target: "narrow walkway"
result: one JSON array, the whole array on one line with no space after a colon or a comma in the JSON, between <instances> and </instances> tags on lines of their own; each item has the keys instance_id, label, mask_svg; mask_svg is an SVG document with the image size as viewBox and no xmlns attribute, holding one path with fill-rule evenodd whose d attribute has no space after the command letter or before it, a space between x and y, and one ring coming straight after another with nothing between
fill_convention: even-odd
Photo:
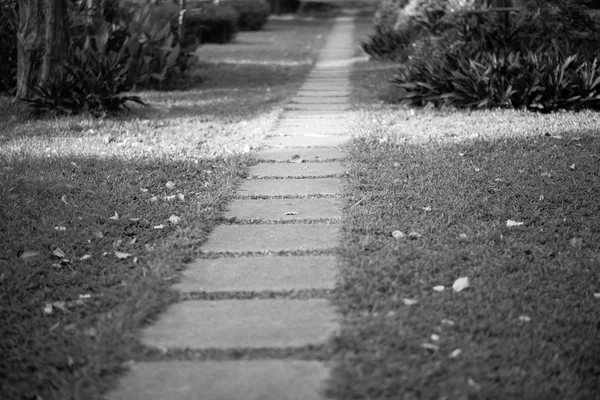
<instances>
[{"instance_id":1,"label":"narrow walkway","mask_svg":"<svg viewBox=\"0 0 600 400\"><path fill-rule=\"evenodd\" d=\"M328 291L334 288L337 274L335 250L339 245L339 225L341 210L339 175L344 171L339 161L344 156L338 147L346 141L350 65L343 61L352 58L354 21L348 17L339 17L336 21L315 67L297 94L286 107L278 125L264 144L266 149L255 154L260 163L251 168L251 178L242 184L225 217L234 223L217 226L203 247L206 256L191 264L176 289L189 295L190 299L173 305L157 321L142 332L142 340L145 345L168 351L212 352L216 354L229 354L233 351L245 355L242 360L231 360L232 356L214 357L221 360L139 362L133 365L116 390L107 395L109 400L164 400L168 399L245 400L316 400L325 398L323 394L330 367L318 357L305 356L311 352L316 354L340 329L339 318L327 297Z\"/></svg>"}]
</instances>

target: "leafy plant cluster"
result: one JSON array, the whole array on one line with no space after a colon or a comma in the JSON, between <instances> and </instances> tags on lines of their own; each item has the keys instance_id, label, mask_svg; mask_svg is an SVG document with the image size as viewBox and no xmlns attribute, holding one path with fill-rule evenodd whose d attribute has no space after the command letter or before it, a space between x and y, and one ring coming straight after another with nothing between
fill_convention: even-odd
<instances>
[{"instance_id":1,"label":"leafy plant cluster","mask_svg":"<svg viewBox=\"0 0 600 400\"><path fill-rule=\"evenodd\" d=\"M139 96L122 94L129 92L137 86L160 88L171 88L184 78L184 73L193 59L192 52L198 47L193 43L183 47L183 42L177 35L177 27L172 26L173 12L156 7L151 0L141 5L123 4L113 0L106 3L102 18L92 31L85 21L85 15L79 10L75 10L71 20L70 32L71 36L71 51L59 70L52 76L46 85L35 87L31 96L23 100L29 103L34 110L45 112L72 113L89 112L96 115L115 112L127 108L125 103L131 101L144 104Z\"/></svg>"},{"instance_id":2,"label":"leafy plant cluster","mask_svg":"<svg viewBox=\"0 0 600 400\"><path fill-rule=\"evenodd\" d=\"M269 4L266 0L226 0L221 3L228 6L229 6L236 10L239 13L238 26L241 31L257 31L262 29L267 22L268 18L271 13L271 8Z\"/></svg>"},{"instance_id":3,"label":"leafy plant cluster","mask_svg":"<svg viewBox=\"0 0 600 400\"><path fill-rule=\"evenodd\" d=\"M402 39L397 47L390 49L388 58L403 61L392 83L399 89L398 98L405 103L418 106L426 105L477 108L507 107L548 112L561 109L575 110L585 108L600 109L600 67L597 59L600 29L581 6L565 0L554 0L546 2L530 1L521 12L512 14L507 20L504 14L492 13L450 12L438 3L430 6L414 7L412 14L401 13L394 20L397 26L391 29L392 34L398 34ZM390 22L381 20L381 25L389 26ZM404 10L416 2L410 0Z\"/></svg>"},{"instance_id":4,"label":"leafy plant cluster","mask_svg":"<svg viewBox=\"0 0 600 400\"><path fill-rule=\"evenodd\" d=\"M196 37L202 43L215 43L224 44L233 41L239 31L238 23L240 15L234 8L226 5L220 5L210 4L188 12L186 28L188 32Z\"/></svg>"}]
</instances>

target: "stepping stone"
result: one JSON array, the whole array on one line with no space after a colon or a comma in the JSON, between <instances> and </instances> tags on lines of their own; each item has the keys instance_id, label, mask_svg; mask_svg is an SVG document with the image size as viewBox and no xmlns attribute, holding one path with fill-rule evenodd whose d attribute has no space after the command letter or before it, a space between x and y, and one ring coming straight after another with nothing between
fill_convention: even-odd
<instances>
[{"instance_id":1,"label":"stepping stone","mask_svg":"<svg viewBox=\"0 0 600 400\"><path fill-rule=\"evenodd\" d=\"M292 157L298 155L305 161L339 160L345 158L345 154L336 148L291 148L287 149L265 149L252 154L259 160L280 161L291 161Z\"/></svg>"},{"instance_id":2,"label":"stepping stone","mask_svg":"<svg viewBox=\"0 0 600 400\"><path fill-rule=\"evenodd\" d=\"M163 313L154 324L141 330L141 340L145 345L163 350L174 349L249 348L280 348L299 347L325 343L339 331L339 318L329 300L322 299L295 300L291 299L258 299L254 300L191 300L173 304Z\"/></svg>"},{"instance_id":3,"label":"stepping stone","mask_svg":"<svg viewBox=\"0 0 600 400\"><path fill-rule=\"evenodd\" d=\"M283 181L280 179L272 179L250 180L244 181L236 191L238 196L303 196L326 195L336 195L340 193L340 187L341 183L338 178L318 178L314 179L291 179Z\"/></svg>"},{"instance_id":4,"label":"stepping stone","mask_svg":"<svg viewBox=\"0 0 600 400\"><path fill-rule=\"evenodd\" d=\"M315 110L322 111L330 111L347 110L352 107L347 103L340 103L334 104L336 103L318 104L307 104L289 103L283 108L286 110L296 110L311 111Z\"/></svg>"},{"instance_id":5,"label":"stepping stone","mask_svg":"<svg viewBox=\"0 0 600 400\"><path fill-rule=\"evenodd\" d=\"M291 103L296 104L348 104L348 98L339 96L335 97L327 96L329 97L321 96L314 96L310 97L306 96L297 96L291 99Z\"/></svg>"},{"instance_id":6,"label":"stepping stone","mask_svg":"<svg viewBox=\"0 0 600 400\"><path fill-rule=\"evenodd\" d=\"M285 110L282 114L282 120L301 119L305 119L318 121L320 119L339 119L344 120L345 123L348 119L348 113L341 111L322 111L324 112L315 111Z\"/></svg>"},{"instance_id":7,"label":"stepping stone","mask_svg":"<svg viewBox=\"0 0 600 400\"><path fill-rule=\"evenodd\" d=\"M294 136L276 136L265 139L263 144L270 147L329 147L342 145L350 140L350 136L346 135L298 135Z\"/></svg>"},{"instance_id":8,"label":"stepping stone","mask_svg":"<svg viewBox=\"0 0 600 400\"><path fill-rule=\"evenodd\" d=\"M340 163L334 162L323 162L321 163L264 163L256 165L250 168L250 175L257 177L292 177L296 178L301 177L313 177L339 175L343 173L345 169Z\"/></svg>"},{"instance_id":9,"label":"stepping stone","mask_svg":"<svg viewBox=\"0 0 600 400\"><path fill-rule=\"evenodd\" d=\"M241 221L247 220L252 221L262 220L269 221L292 221L318 219L340 219L342 206L338 199L328 198L315 198L311 199L236 199L228 206L228 210L223 216L228 219L235 218Z\"/></svg>"},{"instance_id":10,"label":"stepping stone","mask_svg":"<svg viewBox=\"0 0 600 400\"><path fill-rule=\"evenodd\" d=\"M215 228L202 248L203 252L268 252L291 251L327 250L335 249L339 244L339 235L340 227L335 224L278 224L276 225L220 225Z\"/></svg>"},{"instance_id":11,"label":"stepping stone","mask_svg":"<svg viewBox=\"0 0 600 400\"><path fill-rule=\"evenodd\" d=\"M285 118L280 121L277 127L299 126L304 126L308 127L315 126L349 126L347 119L339 118L306 118Z\"/></svg>"},{"instance_id":12,"label":"stepping stone","mask_svg":"<svg viewBox=\"0 0 600 400\"><path fill-rule=\"evenodd\" d=\"M125 377L120 380L117 389L105 395L107 400L324 400L325 383L329 378L329 368L321 362L315 361L287 360L243 360L239 361L204 361L200 362L184 361L139 362L133 364Z\"/></svg>"},{"instance_id":13,"label":"stepping stone","mask_svg":"<svg viewBox=\"0 0 600 400\"><path fill-rule=\"evenodd\" d=\"M319 96L321 93L323 96L349 98L351 91L349 90L332 90L328 91L300 90L296 95L296 97L305 97L303 96L312 97Z\"/></svg>"},{"instance_id":14,"label":"stepping stone","mask_svg":"<svg viewBox=\"0 0 600 400\"><path fill-rule=\"evenodd\" d=\"M183 272L182 281L174 285L173 289L183 292L224 292L247 291L279 291L313 289L333 289L336 284L337 269L335 256L272 256L270 257L240 257L234 258L228 257L213 259L199 259L188 265L188 269Z\"/></svg>"},{"instance_id":15,"label":"stepping stone","mask_svg":"<svg viewBox=\"0 0 600 400\"><path fill-rule=\"evenodd\" d=\"M308 126L278 126L271 132L271 136L286 136L309 135L321 135L342 134L346 134L349 129L346 125L331 125L324 123L314 124L314 123Z\"/></svg>"}]
</instances>

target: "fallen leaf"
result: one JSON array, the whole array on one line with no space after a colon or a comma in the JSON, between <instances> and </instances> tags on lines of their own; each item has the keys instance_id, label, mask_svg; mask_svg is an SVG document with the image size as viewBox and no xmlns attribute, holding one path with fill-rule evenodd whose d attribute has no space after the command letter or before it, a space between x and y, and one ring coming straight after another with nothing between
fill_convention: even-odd
<instances>
[{"instance_id":1,"label":"fallen leaf","mask_svg":"<svg viewBox=\"0 0 600 400\"><path fill-rule=\"evenodd\" d=\"M446 286L440 285L438 285L433 287L433 290L437 292L441 292L444 291L445 287Z\"/></svg>"},{"instance_id":2,"label":"fallen leaf","mask_svg":"<svg viewBox=\"0 0 600 400\"><path fill-rule=\"evenodd\" d=\"M395 311L391 310L385 315L388 317L392 317L396 315L397 313Z\"/></svg>"},{"instance_id":3,"label":"fallen leaf","mask_svg":"<svg viewBox=\"0 0 600 400\"><path fill-rule=\"evenodd\" d=\"M443 325L454 326L455 324L455 322L449 319L442 319L441 322Z\"/></svg>"},{"instance_id":4,"label":"fallen leaf","mask_svg":"<svg viewBox=\"0 0 600 400\"><path fill-rule=\"evenodd\" d=\"M136 243L137 241L137 237L132 238L129 242L129 245L132 245Z\"/></svg>"},{"instance_id":5,"label":"fallen leaf","mask_svg":"<svg viewBox=\"0 0 600 400\"><path fill-rule=\"evenodd\" d=\"M392 232L392 236L397 239L403 239L407 236L404 233L398 230L396 230Z\"/></svg>"},{"instance_id":6,"label":"fallen leaf","mask_svg":"<svg viewBox=\"0 0 600 400\"><path fill-rule=\"evenodd\" d=\"M140 191L146 193L144 192L148 192L148 189L146 188L140 188Z\"/></svg>"},{"instance_id":7,"label":"fallen leaf","mask_svg":"<svg viewBox=\"0 0 600 400\"><path fill-rule=\"evenodd\" d=\"M158 225L152 227L155 229L163 229L164 227L164 225L162 224Z\"/></svg>"},{"instance_id":8,"label":"fallen leaf","mask_svg":"<svg viewBox=\"0 0 600 400\"><path fill-rule=\"evenodd\" d=\"M57 247L56 249L52 251L52 255L53 255L58 258L63 258L65 257L65 253L59 248Z\"/></svg>"},{"instance_id":9,"label":"fallen leaf","mask_svg":"<svg viewBox=\"0 0 600 400\"><path fill-rule=\"evenodd\" d=\"M47 303L44 305L43 312L46 314L52 314L53 310L53 307L51 303Z\"/></svg>"},{"instance_id":10,"label":"fallen leaf","mask_svg":"<svg viewBox=\"0 0 600 400\"><path fill-rule=\"evenodd\" d=\"M88 254L84 255L79 259L83 261L84 260L90 259L92 256Z\"/></svg>"},{"instance_id":11,"label":"fallen leaf","mask_svg":"<svg viewBox=\"0 0 600 400\"><path fill-rule=\"evenodd\" d=\"M542 194L539 198L539 201L543 201L545 198Z\"/></svg>"},{"instance_id":12,"label":"fallen leaf","mask_svg":"<svg viewBox=\"0 0 600 400\"><path fill-rule=\"evenodd\" d=\"M117 212L115 210L115 214L111 217L108 218L111 220L118 220L119 218L119 216Z\"/></svg>"},{"instance_id":13,"label":"fallen leaf","mask_svg":"<svg viewBox=\"0 0 600 400\"><path fill-rule=\"evenodd\" d=\"M455 349L450 353L449 358L453 359L458 357L462 352L462 350L460 349Z\"/></svg>"},{"instance_id":14,"label":"fallen leaf","mask_svg":"<svg viewBox=\"0 0 600 400\"><path fill-rule=\"evenodd\" d=\"M140 218L130 218L130 222L131 221L135 222L140 220Z\"/></svg>"},{"instance_id":15,"label":"fallen leaf","mask_svg":"<svg viewBox=\"0 0 600 400\"><path fill-rule=\"evenodd\" d=\"M173 224L178 224L180 222L181 218L175 215L171 215L167 220Z\"/></svg>"},{"instance_id":16,"label":"fallen leaf","mask_svg":"<svg viewBox=\"0 0 600 400\"><path fill-rule=\"evenodd\" d=\"M156 196L152 196L149 200L151 203L156 202L158 199L158 197Z\"/></svg>"},{"instance_id":17,"label":"fallen leaf","mask_svg":"<svg viewBox=\"0 0 600 400\"><path fill-rule=\"evenodd\" d=\"M574 247L575 248L580 248L582 245L582 239L580 238L571 238L569 242L570 246Z\"/></svg>"},{"instance_id":18,"label":"fallen leaf","mask_svg":"<svg viewBox=\"0 0 600 400\"><path fill-rule=\"evenodd\" d=\"M166 183L166 187L169 189L173 189L175 188L175 184L171 181L169 181Z\"/></svg>"},{"instance_id":19,"label":"fallen leaf","mask_svg":"<svg viewBox=\"0 0 600 400\"><path fill-rule=\"evenodd\" d=\"M401 164L397 162L394 162L393 166L397 168L401 166Z\"/></svg>"},{"instance_id":20,"label":"fallen leaf","mask_svg":"<svg viewBox=\"0 0 600 400\"><path fill-rule=\"evenodd\" d=\"M469 377L467 380L468 384L476 390L480 390L481 389L481 385L476 382L471 378Z\"/></svg>"},{"instance_id":21,"label":"fallen leaf","mask_svg":"<svg viewBox=\"0 0 600 400\"><path fill-rule=\"evenodd\" d=\"M119 259L125 259L131 256L131 254L117 251L114 251L115 256Z\"/></svg>"},{"instance_id":22,"label":"fallen leaf","mask_svg":"<svg viewBox=\"0 0 600 400\"><path fill-rule=\"evenodd\" d=\"M291 157L291 162L296 163L302 163L303 161L302 157L299 155L297 154Z\"/></svg>"},{"instance_id":23,"label":"fallen leaf","mask_svg":"<svg viewBox=\"0 0 600 400\"><path fill-rule=\"evenodd\" d=\"M432 210L431 207L427 206L428 207L423 207L422 209L427 212L431 211Z\"/></svg>"},{"instance_id":24,"label":"fallen leaf","mask_svg":"<svg viewBox=\"0 0 600 400\"><path fill-rule=\"evenodd\" d=\"M26 251L24 251L20 256L20 258L24 260L28 260L33 258L39 255L39 252L30 250Z\"/></svg>"},{"instance_id":25,"label":"fallen leaf","mask_svg":"<svg viewBox=\"0 0 600 400\"><path fill-rule=\"evenodd\" d=\"M403 298L403 301L404 305L409 306L410 306L414 305L418 303L418 301L413 299Z\"/></svg>"},{"instance_id":26,"label":"fallen leaf","mask_svg":"<svg viewBox=\"0 0 600 400\"><path fill-rule=\"evenodd\" d=\"M185 196L181 193L179 193L178 192L177 197L180 201L184 201L185 200Z\"/></svg>"},{"instance_id":27,"label":"fallen leaf","mask_svg":"<svg viewBox=\"0 0 600 400\"><path fill-rule=\"evenodd\" d=\"M434 351L435 351L439 350L439 346L435 344L427 343L423 343L419 346L427 350Z\"/></svg>"},{"instance_id":28,"label":"fallen leaf","mask_svg":"<svg viewBox=\"0 0 600 400\"><path fill-rule=\"evenodd\" d=\"M299 215L300 213L301 212L293 211L287 211L289 212L285 212L284 215Z\"/></svg>"},{"instance_id":29,"label":"fallen leaf","mask_svg":"<svg viewBox=\"0 0 600 400\"><path fill-rule=\"evenodd\" d=\"M90 294L80 294L79 297L79 299L88 299L92 297L92 295Z\"/></svg>"},{"instance_id":30,"label":"fallen leaf","mask_svg":"<svg viewBox=\"0 0 600 400\"><path fill-rule=\"evenodd\" d=\"M165 200L170 201L174 199L175 199L176 195L167 195L166 197L165 195Z\"/></svg>"},{"instance_id":31,"label":"fallen leaf","mask_svg":"<svg viewBox=\"0 0 600 400\"><path fill-rule=\"evenodd\" d=\"M53 228L57 231L66 231L67 229L66 227L62 226L56 226Z\"/></svg>"},{"instance_id":32,"label":"fallen leaf","mask_svg":"<svg viewBox=\"0 0 600 400\"><path fill-rule=\"evenodd\" d=\"M61 196L61 200L66 204L68 205L68 202L66 200L66 195L62 195L64 196Z\"/></svg>"},{"instance_id":33,"label":"fallen leaf","mask_svg":"<svg viewBox=\"0 0 600 400\"><path fill-rule=\"evenodd\" d=\"M247 144L243 147L242 152L245 153L249 153L251 149L249 145Z\"/></svg>"},{"instance_id":34,"label":"fallen leaf","mask_svg":"<svg viewBox=\"0 0 600 400\"><path fill-rule=\"evenodd\" d=\"M465 153L460 152L457 154L461 157L464 157L465 155Z\"/></svg>"},{"instance_id":35,"label":"fallen leaf","mask_svg":"<svg viewBox=\"0 0 600 400\"><path fill-rule=\"evenodd\" d=\"M575 164L573 164L569 167L571 170L575 170L576 166L575 168Z\"/></svg>"},{"instance_id":36,"label":"fallen leaf","mask_svg":"<svg viewBox=\"0 0 600 400\"><path fill-rule=\"evenodd\" d=\"M100 230L96 229L93 232L93 234L95 237L100 239L104 237L103 233Z\"/></svg>"},{"instance_id":37,"label":"fallen leaf","mask_svg":"<svg viewBox=\"0 0 600 400\"><path fill-rule=\"evenodd\" d=\"M532 319L528 316L526 315L522 315L518 317L519 321L524 322L530 322L531 320Z\"/></svg>"},{"instance_id":38,"label":"fallen leaf","mask_svg":"<svg viewBox=\"0 0 600 400\"><path fill-rule=\"evenodd\" d=\"M552 175L549 173L545 172L540 175L543 177L549 177L549 179Z\"/></svg>"},{"instance_id":39,"label":"fallen leaf","mask_svg":"<svg viewBox=\"0 0 600 400\"><path fill-rule=\"evenodd\" d=\"M420 238L424 236L418 233L413 231L408 234L408 238L414 240Z\"/></svg>"},{"instance_id":40,"label":"fallen leaf","mask_svg":"<svg viewBox=\"0 0 600 400\"><path fill-rule=\"evenodd\" d=\"M600 299L600 292L597 292L593 294L593 297L597 299Z\"/></svg>"},{"instance_id":41,"label":"fallen leaf","mask_svg":"<svg viewBox=\"0 0 600 400\"><path fill-rule=\"evenodd\" d=\"M469 287L469 281L468 277L461 277L457 279L454 281L452 288L455 292L459 292Z\"/></svg>"},{"instance_id":42,"label":"fallen leaf","mask_svg":"<svg viewBox=\"0 0 600 400\"><path fill-rule=\"evenodd\" d=\"M510 220L507 220L506 225L507 227L511 227L520 226L524 224L524 222L519 222L512 220L508 219Z\"/></svg>"},{"instance_id":43,"label":"fallen leaf","mask_svg":"<svg viewBox=\"0 0 600 400\"><path fill-rule=\"evenodd\" d=\"M474 168L475 172L479 172L482 170L480 168L476 167Z\"/></svg>"},{"instance_id":44,"label":"fallen leaf","mask_svg":"<svg viewBox=\"0 0 600 400\"><path fill-rule=\"evenodd\" d=\"M440 336L436 334L432 334L430 337L432 341L437 342L440 340Z\"/></svg>"}]
</instances>

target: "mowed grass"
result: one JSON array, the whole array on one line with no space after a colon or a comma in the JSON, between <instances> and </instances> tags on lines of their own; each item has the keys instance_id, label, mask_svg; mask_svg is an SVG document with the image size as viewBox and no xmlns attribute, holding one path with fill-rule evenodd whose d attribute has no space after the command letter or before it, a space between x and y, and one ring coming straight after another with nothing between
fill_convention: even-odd
<instances>
[{"instance_id":1,"label":"mowed grass","mask_svg":"<svg viewBox=\"0 0 600 400\"><path fill-rule=\"evenodd\" d=\"M354 75L356 106L362 113L352 132L358 137L350 143L343 245L341 251L341 273L335 301L345 320L336 348L337 362L328 392L336 399L597 399L600 388L600 117L591 112L542 115L511 111L412 110L379 102L377 93L368 91L390 76L391 69L369 63L358 65ZM469 277L470 287L457 293L451 287L458 277ZM393 231L401 231L407 238L393 237ZM523 225L507 226L509 219ZM443 292L432 289L444 285Z\"/></svg>"},{"instance_id":2,"label":"mowed grass","mask_svg":"<svg viewBox=\"0 0 600 400\"><path fill-rule=\"evenodd\" d=\"M234 45L201 47L189 90L169 92L146 91L139 93L151 106L133 108L131 112L120 116L95 119L84 116L34 119L7 99L2 99L0 121L0 321L0 399L61 399L98 398L115 380L130 361L143 356L145 350L136 337L138 329L178 296L168 289L186 263L193 259L212 228L221 221L221 213L236 184L246 176L247 149L256 147L276 121L282 102L294 93L308 71L330 25L326 22L271 21L264 32L242 33Z\"/></svg>"}]
</instances>

